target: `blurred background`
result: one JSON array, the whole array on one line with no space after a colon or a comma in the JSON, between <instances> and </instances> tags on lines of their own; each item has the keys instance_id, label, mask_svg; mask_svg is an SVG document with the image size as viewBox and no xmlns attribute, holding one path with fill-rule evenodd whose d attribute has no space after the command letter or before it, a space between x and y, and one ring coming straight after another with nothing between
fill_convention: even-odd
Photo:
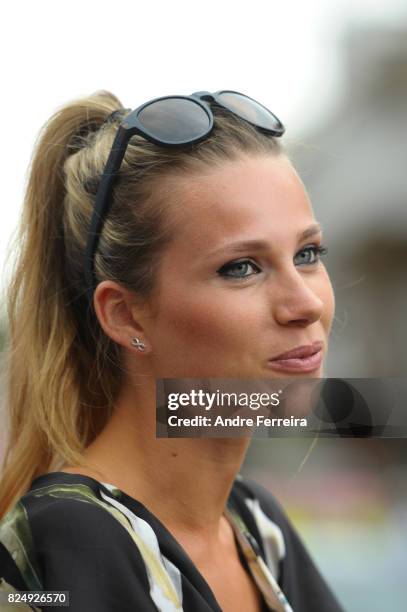
<instances>
[{"instance_id":1,"label":"blurred background","mask_svg":"<svg viewBox=\"0 0 407 612\"><path fill-rule=\"evenodd\" d=\"M33 4L19 0L2 9L3 32L0 43L3 60L1 101L3 141L1 156L3 202L0 211L0 242L1 288L5 289L12 268L13 254L5 260L19 218L29 160L39 128L61 103L99 89L109 89L131 108L153 97L199 90L235 89L246 93L274 111L286 126L285 145L311 197L317 219L322 223L329 252L326 261L336 295L336 310L326 374L333 377L403 377L407 371L407 278L405 265L407 254L407 6L405 1L343 0L273 3L263 1L214 3L157 2L141 6L126 0L114 6L104 0L72 1L64 5L46 0ZM405 439L265 440L255 439L241 472L258 480L278 497L347 612L406 610L407 514L407 445ZM4 450L7 431L4 388L0 392L0 457ZM0 359L8 338L3 297L0 301Z\"/></svg>"}]
</instances>

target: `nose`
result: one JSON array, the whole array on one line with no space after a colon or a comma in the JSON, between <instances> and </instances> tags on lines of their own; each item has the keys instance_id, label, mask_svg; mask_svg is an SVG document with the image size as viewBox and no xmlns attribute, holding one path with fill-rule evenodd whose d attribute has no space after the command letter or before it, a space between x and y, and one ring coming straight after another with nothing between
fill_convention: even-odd
<instances>
[{"instance_id":1,"label":"nose","mask_svg":"<svg viewBox=\"0 0 407 612\"><path fill-rule=\"evenodd\" d=\"M274 315L276 320L280 325L305 327L317 321L321 318L324 307L324 303L313 286L313 280L310 275L309 277L304 276L297 268L288 273L284 272L284 278L280 277L274 285L273 296L271 299L274 305ZM276 295L276 286L278 286L278 292Z\"/></svg>"}]
</instances>

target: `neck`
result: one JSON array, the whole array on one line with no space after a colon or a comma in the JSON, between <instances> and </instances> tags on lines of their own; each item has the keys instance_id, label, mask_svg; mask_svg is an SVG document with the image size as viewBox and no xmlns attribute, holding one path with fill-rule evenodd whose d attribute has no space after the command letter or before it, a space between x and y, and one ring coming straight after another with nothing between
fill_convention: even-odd
<instances>
[{"instance_id":1,"label":"neck","mask_svg":"<svg viewBox=\"0 0 407 612\"><path fill-rule=\"evenodd\" d=\"M187 534L198 533L205 537L213 539L218 536L223 512L236 475L242 464L249 442L249 438L156 438L155 381L125 390L116 405L114 414L103 431L84 453L86 464L105 481L114 485L124 492L140 501L169 528Z\"/></svg>"}]
</instances>

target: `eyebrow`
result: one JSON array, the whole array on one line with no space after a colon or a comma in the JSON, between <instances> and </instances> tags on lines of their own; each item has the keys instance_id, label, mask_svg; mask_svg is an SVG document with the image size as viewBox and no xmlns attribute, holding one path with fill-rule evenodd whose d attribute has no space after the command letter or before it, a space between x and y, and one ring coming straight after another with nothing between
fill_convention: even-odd
<instances>
[{"instance_id":1,"label":"eyebrow","mask_svg":"<svg viewBox=\"0 0 407 612\"><path fill-rule=\"evenodd\" d=\"M269 242L262 240L244 240L246 241L241 241L230 244L217 249L209 254L210 256L218 254L225 251L232 252L238 252L249 249L256 249L263 250L269 247ZM310 226L296 236L298 241L304 240L318 234L322 232L322 228L321 224L317 223Z\"/></svg>"}]
</instances>

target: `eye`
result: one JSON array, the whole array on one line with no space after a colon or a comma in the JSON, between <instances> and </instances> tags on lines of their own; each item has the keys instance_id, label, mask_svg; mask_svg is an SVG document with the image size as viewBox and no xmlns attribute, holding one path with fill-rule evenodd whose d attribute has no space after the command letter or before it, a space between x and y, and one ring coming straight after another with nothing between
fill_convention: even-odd
<instances>
[{"instance_id":1,"label":"eye","mask_svg":"<svg viewBox=\"0 0 407 612\"><path fill-rule=\"evenodd\" d=\"M242 279L252 276L252 274L245 274L246 271L251 268L257 270L256 274L261 270L248 259L244 259L246 260L242 260L228 263L221 267L218 271L219 275L227 278ZM235 273L228 273L233 272Z\"/></svg>"},{"instance_id":2,"label":"eye","mask_svg":"<svg viewBox=\"0 0 407 612\"><path fill-rule=\"evenodd\" d=\"M303 249L295 256L294 261L297 265L311 265L319 262L321 257L327 253L328 249L325 246L311 245L307 246Z\"/></svg>"}]
</instances>

